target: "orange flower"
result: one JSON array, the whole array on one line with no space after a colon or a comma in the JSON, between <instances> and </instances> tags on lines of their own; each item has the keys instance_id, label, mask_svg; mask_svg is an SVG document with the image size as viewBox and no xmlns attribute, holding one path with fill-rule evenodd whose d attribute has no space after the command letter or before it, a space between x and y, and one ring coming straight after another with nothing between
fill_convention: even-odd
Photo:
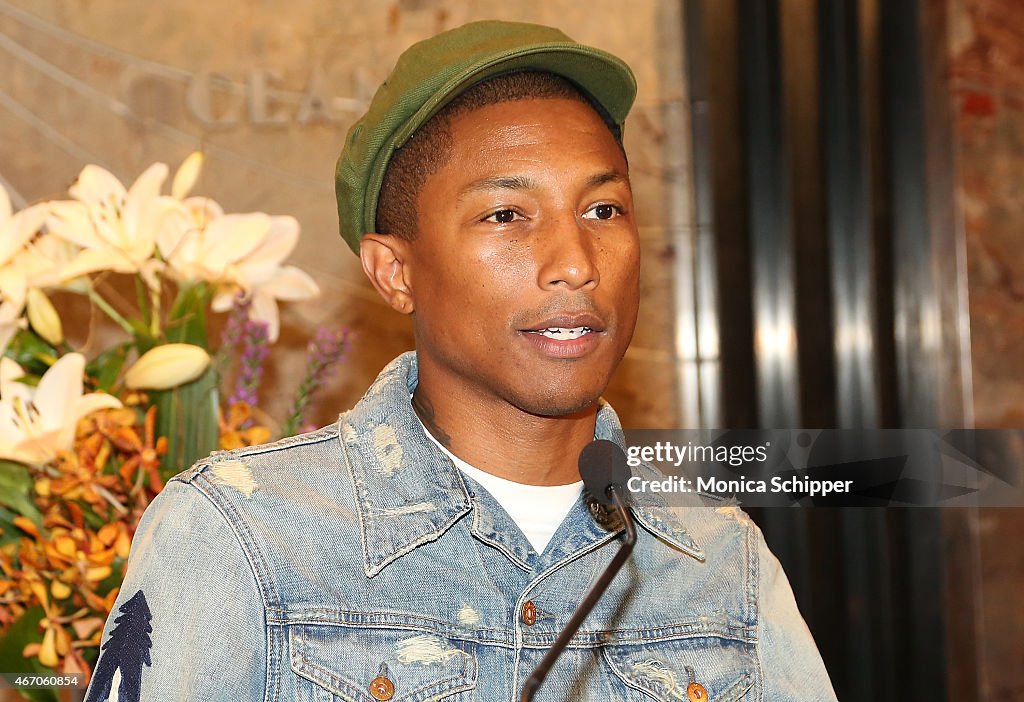
<instances>
[{"instance_id":1,"label":"orange flower","mask_svg":"<svg viewBox=\"0 0 1024 702\"><path fill-rule=\"evenodd\" d=\"M133 491L140 489L142 474L149 475L149 486L156 492L162 491L163 484L159 474L160 457L167 453L168 443L166 437L155 437L156 406L150 406L146 413L144 429L145 441L140 437L134 427L121 426L113 430L105 429L101 425L100 429L118 449L130 455L119 470L121 477L130 484L134 472L139 471Z\"/></svg>"},{"instance_id":2,"label":"orange flower","mask_svg":"<svg viewBox=\"0 0 1024 702\"><path fill-rule=\"evenodd\" d=\"M220 449L229 450L264 443L271 437L270 430L265 426L257 424L247 428L243 428L253 419L254 409L246 402L237 402L229 408L226 418L222 412L219 412L218 420L220 439Z\"/></svg>"},{"instance_id":3,"label":"orange flower","mask_svg":"<svg viewBox=\"0 0 1024 702\"><path fill-rule=\"evenodd\" d=\"M76 424L71 450L59 449L50 463L29 468L34 484L33 498L43 514L41 525L21 515L12 521L21 534L18 540L0 547L0 634L32 607L42 607L45 613L35 641L24 647L22 653L57 671L91 673L83 653L101 645L103 623L113 608L120 588L111 584L123 577L135 529L148 504L163 487L159 471L162 457L167 451L167 439L156 435L156 409L141 392L122 397L124 405L91 413ZM264 414L243 402L226 409L219 419L221 448L233 448L267 442L271 436Z\"/></svg>"}]
</instances>

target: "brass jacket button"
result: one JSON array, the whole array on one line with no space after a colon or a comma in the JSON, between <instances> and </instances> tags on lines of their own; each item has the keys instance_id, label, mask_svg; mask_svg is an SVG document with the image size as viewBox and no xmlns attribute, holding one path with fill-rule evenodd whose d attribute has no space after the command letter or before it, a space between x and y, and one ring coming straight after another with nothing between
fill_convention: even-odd
<instances>
[{"instance_id":1,"label":"brass jacket button","mask_svg":"<svg viewBox=\"0 0 1024 702\"><path fill-rule=\"evenodd\" d=\"M394 695L395 690L394 685L390 679L381 675L371 681L369 688L371 696L376 700L386 701L391 699Z\"/></svg>"},{"instance_id":2,"label":"brass jacket button","mask_svg":"<svg viewBox=\"0 0 1024 702\"><path fill-rule=\"evenodd\" d=\"M690 702L707 702L708 698L707 692L704 686L698 683L694 682L688 685L687 690L687 697Z\"/></svg>"},{"instance_id":3,"label":"brass jacket button","mask_svg":"<svg viewBox=\"0 0 1024 702\"><path fill-rule=\"evenodd\" d=\"M522 618L524 623L530 626L534 625L536 623L537 615L537 609L535 605L531 600L524 603L522 610Z\"/></svg>"}]
</instances>

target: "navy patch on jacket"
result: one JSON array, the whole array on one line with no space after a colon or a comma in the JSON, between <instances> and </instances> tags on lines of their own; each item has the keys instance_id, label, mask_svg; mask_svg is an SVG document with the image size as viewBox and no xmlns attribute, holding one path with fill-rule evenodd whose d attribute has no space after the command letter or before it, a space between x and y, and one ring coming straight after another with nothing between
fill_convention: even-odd
<instances>
[{"instance_id":1,"label":"navy patch on jacket","mask_svg":"<svg viewBox=\"0 0 1024 702\"><path fill-rule=\"evenodd\" d=\"M116 626L111 631L107 642L103 644L97 666L94 671L89 695L84 702L102 702L108 699L118 670L120 680L116 698L118 702L140 702L142 666L151 666L150 650L152 643L149 635L152 631L150 611L143 590L139 591L118 608L121 613L115 620Z\"/></svg>"}]
</instances>

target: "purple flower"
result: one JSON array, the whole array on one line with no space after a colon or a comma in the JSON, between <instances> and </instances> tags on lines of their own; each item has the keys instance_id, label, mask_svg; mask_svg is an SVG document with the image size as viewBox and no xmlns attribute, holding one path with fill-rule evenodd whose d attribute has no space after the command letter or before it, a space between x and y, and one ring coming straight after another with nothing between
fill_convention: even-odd
<instances>
[{"instance_id":1,"label":"purple flower","mask_svg":"<svg viewBox=\"0 0 1024 702\"><path fill-rule=\"evenodd\" d=\"M229 398L229 404L244 402L252 406L256 405L258 401L258 390L262 379L265 361L269 353L268 325L262 321L246 319L242 325L240 337L242 341L242 352L239 362L239 370L235 385L234 391Z\"/></svg>"},{"instance_id":2,"label":"purple flower","mask_svg":"<svg viewBox=\"0 0 1024 702\"><path fill-rule=\"evenodd\" d=\"M228 314L228 320L220 339L220 346L230 348L238 345L245 330L245 323L249 321L249 310L252 306L252 300L239 293L235 298L235 303Z\"/></svg>"},{"instance_id":3,"label":"purple flower","mask_svg":"<svg viewBox=\"0 0 1024 702\"><path fill-rule=\"evenodd\" d=\"M304 415L316 390L326 383L335 367L343 360L350 347L350 331L345 328L334 330L320 326L307 348L309 360L306 375L298 389L282 433L285 437L296 432L299 426L304 424Z\"/></svg>"},{"instance_id":4,"label":"purple flower","mask_svg":"<svg viewBox=\"0 0 1024 702\"><path fill-rule=\"evenodd\" d=\"M221 335L221 342L217 354L216 366L222 373L230 362L231 356L240 345L249 316L251 301L239 293L235 299L235 303L228 315L225 326Z\"/></svg>"}]
</instances>

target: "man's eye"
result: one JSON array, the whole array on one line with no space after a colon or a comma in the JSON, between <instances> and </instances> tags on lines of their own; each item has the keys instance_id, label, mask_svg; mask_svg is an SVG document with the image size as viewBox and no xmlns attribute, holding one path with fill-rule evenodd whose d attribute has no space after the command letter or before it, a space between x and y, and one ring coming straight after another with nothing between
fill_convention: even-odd
<instances>
[{"instance_id":1,"label":"man's eye","mask_svg":"<svg viewBox=\"0 0 1024 702\"><path fill-rule=\"evenodd\" d=\"M484 220L501 224L507 224L519 218L519 215L515 210L507 209L501 209L484 218Z\"/></svg>"},{"instance_id":2,"label":"man's eye","mask_svg":"<svg viewBox=\"0 0 1024 702\"><path fill-rule=\"evenodd\" d=\"M610 204L601 204L593 206L583 214L583 218L588 219L592 219L607 220L622 214L622 210L618 206Z\"/></svg>"}]
</instances>

